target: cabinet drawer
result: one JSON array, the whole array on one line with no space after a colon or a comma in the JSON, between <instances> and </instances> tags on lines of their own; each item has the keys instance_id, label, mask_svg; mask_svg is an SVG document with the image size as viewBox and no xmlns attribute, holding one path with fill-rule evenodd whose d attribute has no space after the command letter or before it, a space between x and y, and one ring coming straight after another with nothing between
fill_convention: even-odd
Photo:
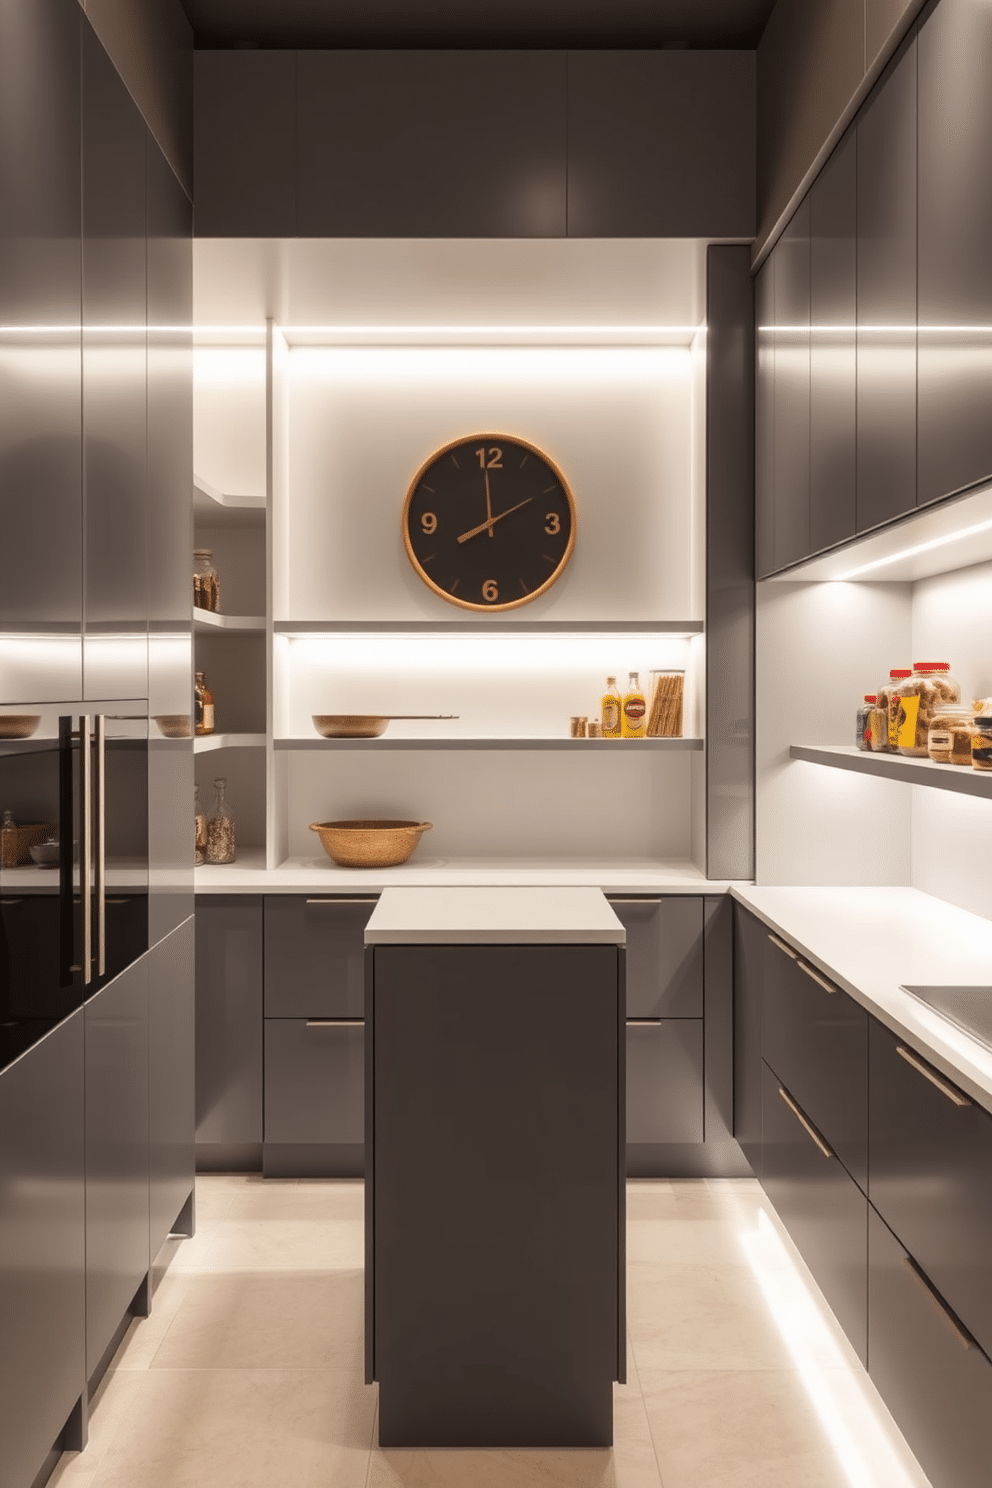
<instances>
[{"instance_id":1,"label":"cabinet drawer","mask_svg":"<svg viewBox=\"0 0 992 1488\"><path fill-rule=\"evenodd\" d=\"M703 899L691 896L671 896L658 898L616 897L608 900L626 930L626 1001L628 1017L699 1018L703 1017Z\"/></svg>"},{"instance_id":2,"label":"cabinet drawer","mask_svg":"<svg viewBox=\"0 0 992 1488\"><path fill-rule=\"evenodd\" d=\"M376 903L376 896L266 896L264 907L264 982L265 1016L278 1018L363 1017L364 1000L364 929Z\"/></svg>"},{"instance_id":3,"label":"cabinet drawer","mask_svg":"<svg viewBox=\"0 0 992 1488\"><path fill-rule=\"evenodd\" d=\"M992 1252L992 1117L956 1090L951 1081L931 1069L925 1060L873 1019L870 1030L871 1082L869 1196L875 1208L930 1277L985 1350L992 1353L992 1295L988 1286L989 1257Z\"/></svg>"},{"instance_id":4,"label":"cabinet drawer","mask_svg":"<svg viewBox=\"0 0 992 1488\"><path fill-rule=\"evenodd\" d=\"M869 1374L925 1473L939 1488L985 1488L989 1481L988 1421L992 1415L992 1364L955 1321L943 1299L927 1286L909 1256L876 1213L869 1206Z\"/></svg>"},{"instance_id":5,"label":"cabinet drawer","mask_svg":"<svg viewBox=\"0 0 992 1488\"><path fill-rule=\"evenodd\" d=\"M697 1143L704 1139L703 1024L702 1019L664 1019L641 1024L628 1020L626 1039L626 1140L628 1144Z\"/></svg>"},{"instance_id":6,"label":"cabinet drawer","mask_svg":"<svg viewBox=\"0 0 992 1488\"><path fill-rule=\"evenodd\" d=\"M852 999L794 953L779 937L767 936L766 971L764 991L763 1058L817 1126L855 1180L867 1192L867 1014Z\"/></svg>"},{"instance_id":7,"label":"cabinet drawer","mask_svg":"<svg viewBox=\"0 0 992 1488\"><path fill-rule=\"evenodd\" d=\"M767 1064L763 1071L763 1156L762 1185L862 1362L867 1359L867 1200L826 1143L822 1148L823 1136Z\"/></svg>"},{"instance_id":8,"label":"cabinet drawer","mask_svg":"<svg viewBox=\"0 0 992 1488\"><path fill-rule=\"evenodd\" d=\"M364 1028L360 1025L299 1019L267 1019L265 1023L265 1108L264 1131L266 1143L333 1144L361 1144L364 1139Z\"/></svg>"}]
</instances>

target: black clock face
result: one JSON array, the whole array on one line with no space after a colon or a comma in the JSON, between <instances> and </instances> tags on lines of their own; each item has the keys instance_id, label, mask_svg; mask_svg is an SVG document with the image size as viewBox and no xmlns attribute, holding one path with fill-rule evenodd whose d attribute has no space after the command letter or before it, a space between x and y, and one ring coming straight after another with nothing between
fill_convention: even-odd
<instances>
[{"instance_id":1,"label":"black clock face","mask_svg":"<svg viewBox=\"0 0 992 1488\"><path fill-rule=\"evenodd\" d=\"M547 590L561 574L573 551L576 525L574 503L564 477L548 457L523 440L490 433L466 437L432 455L416 476L407 495L403 518L405 548L414 567L426 584L442 597L461 606L483 610L504 610L525 604Z\"/></svg>"}]
</instances>

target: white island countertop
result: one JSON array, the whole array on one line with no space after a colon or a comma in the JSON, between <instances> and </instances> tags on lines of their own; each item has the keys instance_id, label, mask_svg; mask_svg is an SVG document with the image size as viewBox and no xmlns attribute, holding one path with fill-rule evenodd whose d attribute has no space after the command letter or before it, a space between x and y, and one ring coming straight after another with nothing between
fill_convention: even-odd
<instances>
[{"instance_id":1,"label":"white island countertop","mask_svg":"<svg viewBox=\"0 0 992 1488\"><path fill-rule=\"evenodd\" d=\"M825 887L788 888L739 885L731 891L738 900L899 1037L906 1041L982 1106L992 1112L992 1051L901 990L901 985L992 985L992 922L913 888Z\"/></svg>"},{"instance_id":2,"label":"white island countertop","mask_svg":"<svg viewBox=\"0 0 992 1488\"><path fill-rule=\"evenodd\" d=\"M625 944L625 929L599 889L590 887L385 887L364 931L366 945L457 944Z\"/></svg>"}]
</instances>

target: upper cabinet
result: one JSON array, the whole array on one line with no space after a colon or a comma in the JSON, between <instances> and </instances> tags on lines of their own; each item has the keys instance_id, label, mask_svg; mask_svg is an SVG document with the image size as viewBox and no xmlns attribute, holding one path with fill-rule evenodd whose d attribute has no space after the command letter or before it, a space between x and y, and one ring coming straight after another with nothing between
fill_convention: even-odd
<instances>
[{"instance_id":1,"label":"upper cabinet","mask_svg":"<svg viewBox=\"0 0 992 1488\"><path fill-rule=\"evenodd\" d=\"M919 44L919 503L930 501L992 476L992 360L989 355L992 332L992 202L992 9L986 0L942 0L920 26Z\"/></svg>"},{"instance_id":2,"label":"upper cabinet","mask_svg":"<svg viewBox=\"0 0 992 1488\"><path fill-rule=\"evenodd\" d=\"M297 233L305 237L547 237L565 234L565 54L554 51L305 51L298 53Z\"/></svg>"},{"instance_id":3,"label":"upper cabinet","mask_svg":"<svg viewBox=\"0 0 992 1488\"><path fill-rule=\"evenodd\" d=\"M855 334L857 275L857 135L852 128L838 146L810 190L810 317L812 330L810 345L810 489L809 548L814 552L846 538L854 528L856 495L856 407L857 373Z\"/></svg>"},{"instance_id":4,"label":"upper cabinet","mask_svg":"<svg viewBox=\"0 0 992 1488\"><path fill-rule=\"evenodd\" d=\"M751 237L755 223L755 68L753 52L479 50L198 52L195 61L195 230L198 236L404 237Z\"/></svg>"},{"instance_id":5,"label":"upper cabinet","mask_svg":"<svg viewBox=\"0 0 992 1488\"><path fill-rule=\"evenodd\" d=\"M755 230L755 53L748 51L587 51L568 52L568 235L582 237L753 237Z\"/></svg>"},{"instance_id":6,"label":"upper cabinet","mask_svg":"<svg viewBox=\"0 0 992 1488\"><path fill-rule=\"evenodd\" d=\"M774 407L775 433L772 467L774 497L773 544L775 569L785 567L809 554L810 548L810 200L808 195L784 232L775 251L775 352Z\"/></svg>"},{"instance_id":7,"label":"upper cabinet","mask_svg":"<svg viewBox=\"0 0 992 1488\"><path fill-rule=\"evenodd\" d=\"M917 210L916 73L917 44L915 34L903 45L860 114L857 135L857 522L838 538L862 532L914 509L916 501L916 269Z\"/></svg>"}]
</instances>

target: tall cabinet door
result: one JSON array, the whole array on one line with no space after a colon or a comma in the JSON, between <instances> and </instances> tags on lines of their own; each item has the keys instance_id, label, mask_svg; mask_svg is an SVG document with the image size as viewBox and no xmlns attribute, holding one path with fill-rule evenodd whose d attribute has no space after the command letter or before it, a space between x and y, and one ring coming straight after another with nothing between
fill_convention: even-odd
<instances>
[{"instance_id":1,"label":"tall cabinet door","mask_svg":"<svg viewBox=\"0 0 992 1488\"><path fill-rule=\"evenodd\" d=\"M905 42L859 116L857 154L857 531L864 531L912 510L916 501L916 370L917 274L916 251L916 34Z\"/></svg>"},{"instance_id":2,"label":"tall cabinet door","mask_svg":"<svg viewBox=\"0 0 992 1488\"><path fill-rule=\"evenodd\" d=\"M139 698L147 696L147 598L145 126L120 77L90 26L84 22L82 36L83 322L84 697Z\"/></svg>"},{"instance_id":3,"label":"tall cabinet door","mask_svg":"<svg viewBox=\"0 0 992 1488\"><path fill-rule=\"evenodd\" d=\"M844 137L811 188L810 308L812 332L810 347L810 548L813 553L853 536L856 530L856 347L854 326L856 313L857 137L853 127Z\"/></svg>"},{"instance_id":4,"label":"tall cabinet door","mask_svg":"<svg viewBox=\"0 0 992 1488\"><path fill-rule=\"evenodd\" d=\"M992 180L988 164L992 155L992 9L985 0L942 0L919 30L919 503L925 503L992 475L992 330Z\"/></svg>"},{"instance_id":5,"label":"tall cabinet door","mask_svg":"<svg viewBox=\"0 0 992 1488\"><path fill-rule=\"evenodd\" d=\"M149 712L153 716L191 713L192 389L192 288L191 205L164 156L150 135L147 142L148 400L148 442ZM193 913L193 857L190 822L193 781L192 740L164 738L153 720L149 745L149 939L152 946Z\"/></svg>"},{"instance_id":6,"label":"tall cabinet door","mask_svg":"<svg viewBox=\"0 0 992 1488\"><path fill-rule=\"evenodd\" d=\"M82 696L80 289L79 53L81 16L78 0L6 0L0 8L0 348L0 521L5 557L0 594L0 635L18 638L0 649L0 703Z\"/></svg>"},{"instance_id":7,"label":"tall cabinet door","mask_svg":"<svg viewBox=\"0 0 992 1488\"><path fill-rule=\"evenodd\" d=\"M774 474L775 456L775 283L776 254L772 252L758 273L755 282L755 555L756 577L763 578L774 571L774 524L775 502Z\"/></svg>"},{"instance_id":8,"label":"tall cabinet door","mask_svg":"<svg viewBox=\"0 0 992 1488\"><path fill-rule=\"evenodd\" d=\"M775 336L774 551L776 570L804 559L810 552L809 500L810 496L810 199L808 194L794 215L775 248Z\"/></svg>"}]
</instances>

